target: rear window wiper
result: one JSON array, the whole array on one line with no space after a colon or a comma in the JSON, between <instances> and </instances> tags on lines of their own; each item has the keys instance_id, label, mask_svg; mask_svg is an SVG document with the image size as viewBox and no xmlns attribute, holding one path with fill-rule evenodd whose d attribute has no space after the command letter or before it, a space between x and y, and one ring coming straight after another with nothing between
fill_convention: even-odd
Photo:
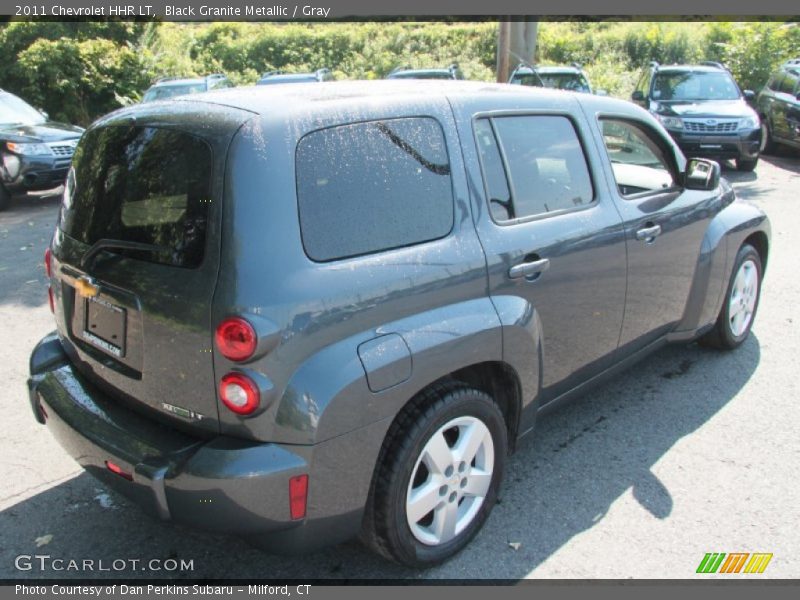
<instances>
[{"instance_id":1,"label":"rear window wiper","mask_svg":"<svg viewBox=\"0 0 800 600\"><path fill-rule=\"evenodd\" d=\"M92 260L100 251L108 249L118 249L140 251L155 253L168 252L172 250L168 247L145 243L122 240L110 239L101 239L94 243L81 258L81 267L86 271Z\"/></svg>"}]
</instances>

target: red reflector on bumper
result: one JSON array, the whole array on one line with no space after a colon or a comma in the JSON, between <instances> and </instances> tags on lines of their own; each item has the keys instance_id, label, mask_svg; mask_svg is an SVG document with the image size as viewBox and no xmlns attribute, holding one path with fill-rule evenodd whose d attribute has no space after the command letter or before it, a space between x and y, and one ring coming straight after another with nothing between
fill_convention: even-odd
<instances>
[{"instance_id":1,"label":"red reflector on bumper","mask_svg":"<svg viewBox=\"0 0 800 600\"><path fill-rule=\"evenodd\" d=\"M120 476L129 481L133 481L133 476L114 463L107 460L105 463L106 467L112 472Z\"/></svg>"},{"instance_id":2,"label":"red reflector on bumper","mask_svg":"<svg viewBox=\"0 0 800 600\"><path fill-rule=\"evenodd\" d=\"M52 289L53 288L48 288L48 292L49 304L51 312L53 313L55 312L54 295Z\"/></svg>"},{"instance_id":3,"label":"red reflector on bumper","mask_svg":"<svg viewBox=\"0 0 800 600\"><path fill-rule=\"evenodd\" d=\"M299 476L293 477L289 480L290 511L292 520L303 519L306 515L308 485L308 475L304 474Z\"/></svg>"}]
</instances>

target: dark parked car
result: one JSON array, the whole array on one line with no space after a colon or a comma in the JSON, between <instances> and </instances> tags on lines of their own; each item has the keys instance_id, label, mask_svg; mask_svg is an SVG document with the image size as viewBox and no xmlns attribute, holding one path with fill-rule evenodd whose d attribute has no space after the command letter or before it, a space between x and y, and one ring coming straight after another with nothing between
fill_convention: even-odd
<instances>
[{"instance_id":1,"label":"dark parked car","mask_svg":"<svg viewBox=\"0 0 800 600\"><path fill-rule=\"evenodd\" d=\"M661 66L653 61L643 72L632 95L633 101L652 112L661 122L676 141L686 156L694 157L707 157L719 160L734 159L738 170L753 171L758 163L761 140L761 129L759 117L747 102L756 96L751 90L741 91L731 74L723 65L713 62L706 62L699 65L683 65Z\"/></svg>"},{"instance_id":2,"label":"dark parked car","mask_svg":"<svg viewBox=\"0 0 800 600\"><path fill-rule=\"evenodd\" d=\"M608 95L605 89L593 89L588 78L580 65L576 63L568 66L564 65L548 66L536 66L525 63L520 63L509 76L509 83L513 84L552 88L569 91L602 95Z\"/></svg>"},{"instance_id":3,"label":"dark parked car","mask_svg":"<svg viewBox=\"0 0 800 600\"><path fill-rule=\"evenodd\" d=\"M761 152L773 152L777 144L782 144L796 148L800 148L800 59L794 59L784 64L771 76L763 90L759 94L757 100L757 109L761 119Z\"/></svg>"},{"instance_id":4,"label":"dark parked car","mask_svg":"<svg viewBox=\"0 0 800 600\"><path fill-rule=\"evenodd\" d=\"M57 329L40 342L31 355L30 400L35 416L88 471L159 517L238 535L279 551L303 551L358 535L380 554L405 564L423 566L444 560L463 548L485 522L496 500L507 455L533 429L537 415L669 342L703 341L731 349L746 341L756 312L769 246L769 220L755 205L737 201L715 162L686 159L653 117L627 101L484 83L380 81L224 91L176 100L168 110L141 105L120 110L94 123L78 146L53 241L45 256Z\"/></svg>"},{"instance_id":5,"label":"dark parked car","mask_svg":"<svg viewBox=\"0 0 800 600\"><path fill-rule=\"evenodd\" d=\"M66 178L73 152L84 130L79 127L49 120L48 116L15 95L0 89L0 210L6 208L12 196L30 191L51 189L60 186Z\"/></svg>"},{"instance_id":6,"label":"dark parked car","mask_svg":"<svg viewBox=\"0 0 800 600\"><path fill-rule=\"evenodd\" d=\"M220 89L234 87L232 83L224 74L212 74L207 76L190 78L170 77L160 79L145 92L141 102L148 102L167 99L179 96L201 93L214 89Z\"/></svg>"},{"instance_id":7,"label":"dark parked car","mask_svg":"<svg viewBox=\"0 0 800 600\"><path fill-rule=\"evenodd\" d=\"M283 71L273 71L263 74L255 85L266 85L282 83L326 82L336 80L330 69L323 68L309 73L287 73Z\"/></svg>"},{"instance_id":8,"label":"dark parked car","mask_svg":"<svg viewBox=\"0 0 800 600\"><path fill-rule=\"evenodd\" d=\"M425 79L448 80L463 80L464 76L457 64L453 64L446 68L420 68L416 69L406 66L394 68L387 76L386 79Z\"/></svg>"}]
</instances>

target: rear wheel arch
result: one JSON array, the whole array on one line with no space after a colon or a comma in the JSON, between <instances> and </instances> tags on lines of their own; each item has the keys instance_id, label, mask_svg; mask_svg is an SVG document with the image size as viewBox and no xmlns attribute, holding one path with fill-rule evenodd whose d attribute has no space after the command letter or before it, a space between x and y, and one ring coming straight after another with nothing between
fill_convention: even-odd
<instances>
[{"instance_id":1,"label":"rear wheel arch","mask_svg":"<svg viewBox=\"0 0 800 600\"><path fill-rule=\"evenodd\" d=\"M398 412L388 429L375 464L360 534L362 542L386 558L411 566L429 566L445 560L464 547L480 528L494 504L504 468L508 445L508 421L514 410L513 395L501 390L502 386L512 383L508 378L511 374L502 363L482 363L457 370L431 383L415 394ZM482 421L495 431L492 437L499 454L495 454L492 483L486 496L486 502L467 530L439 546L427 547L411 540L403 542L407 538L404 511L397 507L398 483L409 475L403 473L408 468L413 481L416 467L405 459L415 456L415 446L425 439L424 432L434 418L439 418L455 405L464 402L484 407L474 414L471 409L464 415L483 414Z\"/></svg>"}]
</instances>

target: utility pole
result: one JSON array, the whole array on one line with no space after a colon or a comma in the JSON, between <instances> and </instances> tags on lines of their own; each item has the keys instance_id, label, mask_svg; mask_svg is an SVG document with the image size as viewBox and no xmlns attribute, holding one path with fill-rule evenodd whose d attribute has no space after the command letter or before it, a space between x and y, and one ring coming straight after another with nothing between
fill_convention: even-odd
<instances>
[{"instance_id":1,"label":"utility pole","mask_svg":"<svg viewBox=\"0 0 800 600\"><path fill-rule=\"evenodd\" d=\"M507 82L511 68L521 62L536 64L536 50L538 34L538 21L500 21L498 30L497 55L497 82Z\"/></svg>"},{"instance_id":2,"label":"utility pole","mask_svg":"<svg viewBox=\"0 0 800 600\"><path fill-rule=\"evenodd\" d=\"M511 31L511 21L499 21L497 49L497 69L496 74L498 83L507 83L509 75L509 58Z\"/></svg>"}]
</instances>

